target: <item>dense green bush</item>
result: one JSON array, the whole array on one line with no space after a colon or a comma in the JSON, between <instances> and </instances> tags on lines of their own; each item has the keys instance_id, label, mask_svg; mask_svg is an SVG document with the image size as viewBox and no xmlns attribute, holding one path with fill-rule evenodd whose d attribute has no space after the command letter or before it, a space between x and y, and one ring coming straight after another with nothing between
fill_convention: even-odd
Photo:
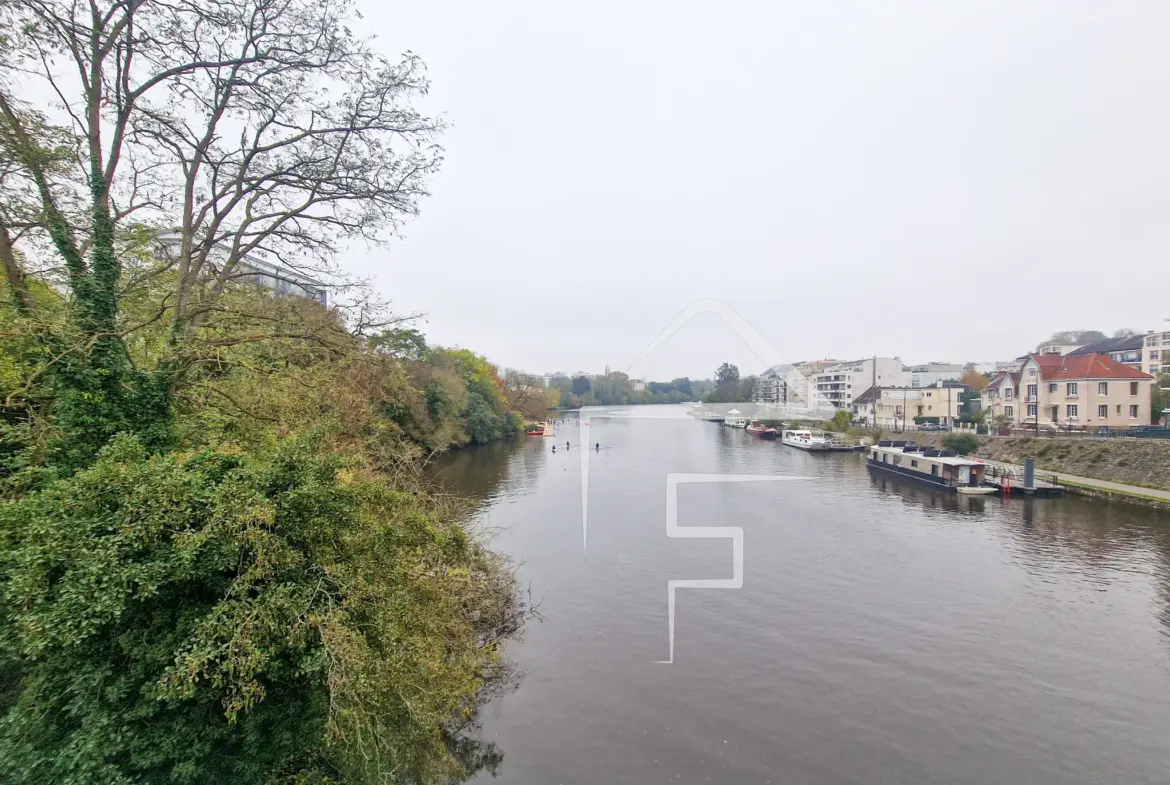
<instances>
[{"instance_id":1,"label":"dense green bush","mask_svg":"<svg viewBox=\"0 0 1170 785\"><path fill-rule=\"evenodd\" d=\"M943 446L947 449L952 450L960 455L967 455L975 451L979 446L979 441L975 435L964 433L949 433L943 439Z\"/></svg>"},{"instance_id":2,"label":"dense green bush","mask_svg":"<svg viewBox=\"0 0 1170 785\"><path fill-rule=\"evenodd\" d=\"M333 782L431 781L468 774L467 767L492 763L492 753L453 739L474 714L482 687L500 674L499 642L519 621L511 577L457 525L425 510L411 493L398 492L308 437L279 443L255 457L225 450L149 456L135 438L117 437L91 467L0 507L0 577L3 587L0 650L4 671L20 678L0 730L3 782L72 785L123 783L253 783L319 775Z\"/></svg>"}]
</instances>

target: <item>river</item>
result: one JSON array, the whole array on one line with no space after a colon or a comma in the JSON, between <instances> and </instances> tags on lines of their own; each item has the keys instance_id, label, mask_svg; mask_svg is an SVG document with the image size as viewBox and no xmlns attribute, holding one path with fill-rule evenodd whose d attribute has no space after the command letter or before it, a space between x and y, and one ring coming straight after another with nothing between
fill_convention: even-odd
<instances>
[{"instance_id":1,"label":"river","mask_svg":"<svg viewBox=\"0 0 1170 785\"><path fill-rule=\"evenodd\" d=\"M957 497L869 475L860 454L811 455L731 429L678 417L679 407L635 407L591 420L588 430L569 420L556 438L534 438L457 452L441 464L441 483L480 500L475 523L493 533L495 546L513 557L543 616L509 652L524 674L517 688L485 707L481 735L504 753L496 781L510 785L594 785L598 783L862 783L1161 784L1170 780L1170 515L1143 508L1072 497L1031 501ZM729 539L673 539L666 536L667 473L799 475L795 481L680 485L677 517L682 526L739 526L745 534L742 589L678 589L673 664L668 660L667 581L732 577L732 545ZM588 531L583 548L580 442L601 443L588 457Z\"/></svg>"}]
</instances>

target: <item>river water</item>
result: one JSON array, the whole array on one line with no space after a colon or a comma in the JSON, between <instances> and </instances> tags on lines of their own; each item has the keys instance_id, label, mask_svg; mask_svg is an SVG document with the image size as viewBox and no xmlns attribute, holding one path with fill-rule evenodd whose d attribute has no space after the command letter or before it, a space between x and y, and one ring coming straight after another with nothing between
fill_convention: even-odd
<instances>
[{"instance_id":1,"label":"river water","mask_svg":"<svg viewBox=\"0 0 1170 785\"><path fill-rule=\"evenodd\" d=\"M525 674L516 689L484 708L482 734L504 753L496 782L518 785L594 785L598 783L912 783L1162 784L1170 781L1170 516L1143 508L1074 497L1031 501L957 497L869 475L860 454L812 455L714 424L679 418L679 407L631 407L582 425L569 420L558 435L461 451L441 464L441 483L481 501L475 523L494 532L495 546L513 557L543 616L509 652ZM679 589L673 663L668 664L668 580L732 577L732 540L667 538L667 473L797 475L795 481L681 485L677 515L681 526L739 526L745 534L742 589ZM588 530L582 544L582 442L602 444L588 456Z\"/></svg>"}]
</instances>

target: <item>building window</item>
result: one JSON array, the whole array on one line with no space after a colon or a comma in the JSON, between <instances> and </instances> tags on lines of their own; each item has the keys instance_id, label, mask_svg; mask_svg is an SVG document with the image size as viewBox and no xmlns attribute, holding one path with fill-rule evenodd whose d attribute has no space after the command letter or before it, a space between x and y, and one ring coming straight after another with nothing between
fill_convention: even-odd
<instances>
[{"instance_id":1,"label":"building window","mask_svg":"<svg viewBox=\"0 0 1170 785\"><path fill-rule=\"evenodd\" d=\"M1069 397L1073 397L1078 395L1078 383L1073 382L1067 383L1066 390L1066 395Z\"/></svg>"},{"instance_id":2,"label":"building window","mask_svg":"<svg viewBox=\"0 0 1170 785\"><path fill-rule=\"evenodd\" d=\"M1098 395L1108 395L1108 382L1098 382Z\"/></svg>"},{"instance_id":3,"label":"building window","mask_svg":"<svg viewBox=\"0 0 1170 785\"><path fill-rule=\"evenodd\" d=\"M1116 412L1119 416L1121 413L1122 409L1121 405L1117 405L1116 408Z\"/></svg>"},{"instance_id":4,"label":"building window","mask_svg":"<svg viewBox=\"0 0 1170 785\"><path fill-rule=\"evenodd\" d=\"M1058 393L1058 383L1049 383L1049 393Z\"/></svg>"},{"instance_id":5,"label":"building window","mask_svg":"<svg viewBox=\"0 0 1170 785\"><path fill-rule=\"evenodd\" d=\"M1029 368L1029 369L1028 373L1029 377L1036 377L1037 373L1037 369L1035 368Z\"/></svg>"},{"instance_id":6,"label":"building window","mask_svg":"<svg viewBox=\"0 0 1170 785\"><path fill-rule=\"evenodd\" d=\"M1155 376L1159 375L1160 371L1159 366L1155 365L1150 365L1150 374Z\"/></svg>"},{"instance_id":7,"label":"building window","mask_svg":"<svg viewBox=\"0 0 1170 785\"><path fill-rule=\"evenodd\" d=\"M1098 405L1098 417L1103 420L1108 418L1108 405Z\"/></svg>"},{"instance_id":8,"label":"building window","mask_svg":"<svg viewBox=\"0 0 1170 785\"><path fill-rule=\"evenodd\" d=\"M1027 387L1027 398L1034 401L1037 397L1038 391L1038 384L1029 384Z\"/></svg>"},{"instance_id":9,"label":"building window","mask_svg":"<svg viewBox=\"0 0 1170 785\"><path fill-rule=\"evenodd\" d=\"M1074 404L1069 404L1066 408L1066 414L1067 418L1071 420L1076 418L1078 414L1078 406Z\"/></svg>"},{"instance_id":10,"label":"building window","mask_svg":"<svg viewBox=\"0 0 1170 785\"><path fill-rule=\"evenodd\" d=\"M1130 419L1138 419L1139 413L1139 405L1130 405L1129 415L1130 413Z\"/></svg>"},{"instance_id":11,"label":"building window","mask_svg":"<svg viewBox=\"0 0 1170 785\"><path fill-rule=\"evenodd\" d=\"M1037 404L1029 404L1027 408L1029 417L1037 417Z\"/></svg>"},{"instance_id":12,"label":"building window","mask_svg":"<svg viewBox=\"0 0 1170 785\"><path fill-rule=\"evenodd\" d=\"M1139 395L1139 382L1130 382L1130 395Z\"/></svg>"},{"instance_id":13,"label":"building window","mask_svg":"<svg viewBox=\"0 0 1170 785\"><path fill-rule=\"evenodd\" d=\"M1159 359L1159 352L1155 350L1149 352L1149 357L1150 361Z\"/></svg>"},{"instance_id":14,"label":"building window","mask_svg":"<svg viewBox=\"0 0 1170 785\"><path fill-rule=\"evenodd\" d=\"M1014 406L1005 406L1004 411L1005 415L1010 416L1014 415Z\"/></svg>"},{"instance_id":15,"label":"building window","mask_svg":"<svg viewBox=\"0 0 1170 785\"><path fill-rule=\"evenodd\" d=\"M1013 397L1013 387L1004 387L1004 397L1009 398Z\"/></svg>"}]
</instances>

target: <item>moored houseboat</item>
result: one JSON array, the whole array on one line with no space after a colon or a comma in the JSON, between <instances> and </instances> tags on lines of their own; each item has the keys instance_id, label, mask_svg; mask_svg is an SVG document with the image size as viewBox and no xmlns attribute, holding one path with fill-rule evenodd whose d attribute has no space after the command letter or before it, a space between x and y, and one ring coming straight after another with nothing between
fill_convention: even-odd
<instances>
[{"instance_id":1,"label":"moored houseboat","mask_svg":"<svg viewBox=\"0 0 1170 785\"><path fill-rule=\"evenodd\" d=\"M747 425L747 419L743 417L741 412L737 409L731 409L723 419L723 424L726 426L736 428L745 428Z\"/></svg>"},{"instance_id":2,"label":"moored houseboat","mask_svg":"<svg viewBox=\"0 0 1170 785\"><path fill-rule=\"evenodd\" d=\"M989 494L998 492L997 488L984 484L985 463L958 456L953 451L919 447L915 444L899 441L882 441L870 448L867 458L867 468L919 482L944 491L968 494Z\"/></svg>"}]
</instances>

